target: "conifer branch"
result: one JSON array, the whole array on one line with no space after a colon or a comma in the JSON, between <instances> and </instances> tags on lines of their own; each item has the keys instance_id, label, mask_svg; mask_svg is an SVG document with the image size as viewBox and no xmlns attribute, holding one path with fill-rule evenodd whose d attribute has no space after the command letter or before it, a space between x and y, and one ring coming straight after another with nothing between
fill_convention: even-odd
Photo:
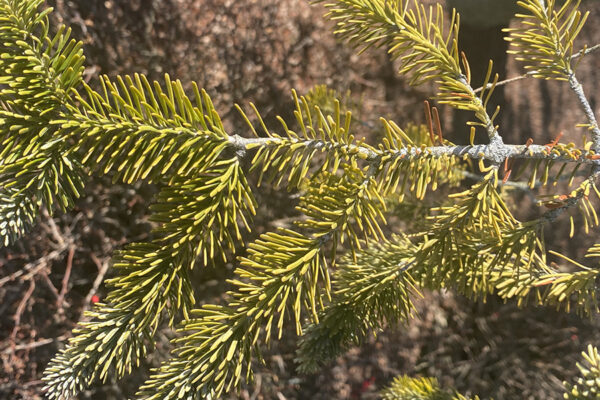
<instances>
[{"instance_id":1,"label":"conifer branch","mask_svg":"<svg viewBox=\"0 0 600 400\"><path fill-rule=\"evenodd\" d=\"M391 241L377 244L357 253L356 258L346 257L338 266L333 285L334 289L333 300L319 315L319 322L308 325L298 348L296 361L301 372L315 372L322 363L329 361L342 354L352 345L359 345L369 332L381 330L385 324L394 325L400 322L406 322L412 317L413 307L411 297L420 295L417 284L410 274L410 269L414 264L414 246L405 236L394 236Z\"/></svg>"},{"instance_id":2,"label":"conifer branch","mask_svg":"<svg viewBox=\"0 0 600 400\"><path fill-rule=\"evenodd\" d=\"M500 297L507 300L516 299L519 306L523 307L531 303L537 305L554 306L558 309L562 308L568 313L573 307L581 316L597 314L599 310L597 295L598 289L596 283L600 273L598 269L578 271L573 273L557 273L546 267L546 272L542 269L535 271L520 270L518 274L510 271L493 271L489 281ZM543 263L542 259L538 259L536 263Z\"/></svg>"},{"instance_id":3,"label":"conifer branch","mask_svg":"<svg viewBox=\"0 0 600 400\"><path fill-rule=\"evenodd\" d=\"M0 238L3 238L0 245L8 246L28 231L28 230L34 223L34 219L38 212L38 207L35 203L32 198L25 194L19 193L20 190L7 188L4 192L0 192Z\"/></svg>"},{"instance_id":4,"label":"conifer branch","mask_svg":"<svg viewBox=\"0 0 600 400\"><path fill-rule=\"evenodd\" d=\"M308 323L299 358L302 369L310 369L362 339L368 331L410 318L418 288L454 288L471 297L483 297L495 291L504 299L516 298L520 305L532 301L569 310L573 305L580 314L598 313L598 268L589 268L556 253L580 269L570 274L548 268L542 226L576 205L583 216L585 231L599 222L589 195L600 195L595 181L600 172L600 128L574 72L573 42L587 18L570 0L555 11L555 1L527 0L519 2L531 13L521 16L531 29L510 31L516 54L540 77L568 80L585 112L592 138L581 150L556 140L547 145L505 145L487 108L498 79L490 65L480 93L472 88L469 64L458 48L458 15L453 13L447 26L441 6L427 10L417 0L341 0L325 3L339 35L357 47L386 46L414 85L436 80L440 102L475 113L477 123L488 131L489 145L454 145L442 137L441 129L411 126L404 130L391 121L382 120L385 137L374 147L354 137L350 115L335 98L328 107L315 107L315 98L294 94L294 125L280 118L280 132L269 129L253 104L261 136L242 110L253 138L227 133L207 93L193 86L193 96L186 94L181 83L166 76L164 83L150 83L142 74L101 80L100 92L82 83L82 44L69 40L69 31L62 28L53 38L48 35L47 11L39 11L42 0L0 0L0 141L0 233L7 244L31 225L40 207L69 207L82 188L83 174L111 174L125 183L143 180L164 184L150 217L158 224L151 243L132 243L114 257L118 276L108 282L112 292L88 315L92 319L79 325L67 347L53 359L44 376L51 400L71 397L97 379L104 380L112 370L121 378L147 354L154 333L165 315L173 326L180 312L184 319L172 359L164 363L140 389L138 396L145 399L217 398L252 376L252 362L260 357L260 345L269 343L274 332L280 338L287 320L293 319L298 335ZM249 245L247 255L242 257L225 304L196 308L189 272L196 263L210 264L216 257L226 259L242 241L256 206L241 160L252 155L251 170L258 170L260 179L303 191L297 210L303 215L293 228L265 234ZM408 190L419 200L440 184L457 183L464 176L460 158L477 160L485 177L465 191L450 196L450 202L430 210L424 229L411 237L397 236L387 243L382 230L388 196L401 200ZM591 167L586 179L572 192L538 202L550 210L537 220L523 223L514 218L497 189L499 165L505 163L505 181L510 176L509 159L523 159L523 166L513 176L529 173L529 187L555 181L566 175L571 186L579 167ZM465 398L439 389L434 381L403 378L384 395L388 398ZM330 285L329 264L335 263L339 244L348 249ZM600 256L598 244L587 253L591 258Z\"/></svg>"},{"instance_id":5,"label":"conifer branch","mask_svg":"<svg viewBox=\"0 0 600 400\"><path fill-rule=\"evenodd\" d=\"M458 393L443 390L439 385L438 381L434 378L411 378L405 375L395 377L391 384L380 393L383 400L468 400L467 398ZM480 400L477 396L469 400Z\"/></svg>"},{"instance_id":6,"label":"conifer branch","mask_svg":"<svg viewBox=\"0 0 600 400\"><path fill-rule=\"evenodd\" d=\"M56 204L63 209L70 207L83 187L81 169L77 158L65 155L66 144L51 125L51 121L60 114L72 88L80 83L83 67L82 43L69 39L70 30L62 26L54 37L47 36L49 28L47 14L52 10L38 11L43 0L20 1L16 0L1 0L0 5L0 37L2 56L0 60L0 192L0 233L4 235L3 244L8 244L25 232L35 219L41 207L45 207L51 212Z\"/></svg>"},{"instance_id":7,"label":"conifer branch","mask_svg":"<svg viewBox=\"0 0 600 400\"><path fill-rule=\"evenodd\" d=\"M583 28L589 13L582 14L578 9L580 1L567 0L558 8L555 0L549 0L547 5L544 1L536 0L524 0L518 2L518 5L525 9L528 13L516 15L524 21L523 27L505 29L510 35L505 39L511 43L512 49L508 52L516 55L518 60L524 62L526 69L537 71L533 76L539 78L565 80L576 70L572 65L574 40Z\"/></svg>"},{"instance_id":8,"label":"conifer branch","mask_svg":"<svg viewBox=\"0 0 600 400\"><path fill-rule=\"evenodd\" d=\"M97 379L104 381L113 369L120 378L131 370L147 352L147 348L160 321L164 309L168 313L170 326L180 311L186 320L195 302L189 272L199 257L207 264L218 256L225 258L225 250L235 251L235 241L242 241L238 224L240 220L248 228L247 218L254 213L255 203L238 161L234 158L215 163L200 175L190 178L178 178L172 187L165 187L159 195L157 204L152 207L154 220L161 225L154 233L159 237L151 243L133 243L117 254L113 263L120 275L108 282L110 289L106 304L98 304L94 310L85 314L93 320L80 324L68 346L55 357L45 371L44 380L51 399L69 398Z\"/></svg>"},{"instance_id":9,"label":"conifer branch","mask_svg":"<svg viewBox=\"0 0 600 400\"><path fill-rule=\"evenodd\" d=\"M485 293L486 285L487 267L484 243L488 241L495 243L502 240L505 233L517 229L518 223L510 212L496 189L497 181L497 171L493 167L483 181L475 183L469 190L452 195L455 205L438 208L435 215L431 216L429 228L415 253L415 264L413 274L422 287L434 289L445 287L453 287L470 296ZM479 271L479 280L473 279L475 271Z\"/></svg>"},{"instance_id":10,"label":"conifer branch","mask_svg":"<svg viewBox=\"0 0 600 400\"><path fill-rule=\"evenodd\" d=\"M458 47L459 16L453 10L447 35L441 4L426 11L424 6L415 0L411 9L409 0L340 0L336 2L326 2L326 0L317 0L316 3L322 3L329 10L327 17L336 22L337 29L335 33L356 47L362 47L361 52L371 46L387 46L392 57L400 60L400 73L410 77L412 85L418 85L430 80L435 80L439 85L438 98L440 102L461 109L473 111L479 122L471 124L483 126L487 130L491 145L498 145L504 144L493 122L499 111L498 108L491 117L486 109L498 76L492 77L492 62L482 87L486 87L492 78L492 88L477 95L472 87L469 66L465 57L460 54ZM461 70L461 62L465 70Z\"/></svg>"},{"instance_id":11,"label":"conifer branch","mask_svg":"<svg viewBox=\"0 0 600 400\"><path fill-rule=\"evenodd\" d=\"M592 166L598 164L598 159L594 156L598 153L578 149L572 145L563 145L555 147L550 150L547 145L518 145L504 144L500 146L484 145L465 145L419 146L409 145L399 149L392 149L376 150L369 146L351 144L345 149L346 153L355 154L357 159L363 159L368 162L373 162L383 158L396 157L408 161L430 156L438 158L453 156L478 160L482 159L494 162L503 161L508 158L531 160L541 160L588 165ZM235 135L230 138L230 143L234 148L242 150L250 150L265 147L298 147L302 146L319 151L327 147L327 142L319 140L292 140L276 138L245 138Z\"/></svg>"},{"instance_id":12,"label":"conifer branch","mask_svg":"<svg viewBox=\"0 0 600 400\"><path fill-rule=\"evenodd\" d=\"M528 14L517 14L523 20L526 27L505 29L511 34L507 39L515 48L509 52L517 55L517 59L525 63L525 68L532 70L532 76L537 78L567 80L577 99L587 119L587 126L592 135L592 148L596 153L600 152L600 128L593 111L575 74L577 64L573 66L572 62L579 54L583 55L587 49L573 55L573 49L574 41L586 22L589 12L583 13L578 10L580 1L567 0L559 9L555 9L556 0L549 0L547 6L544 1L536 0L524 0L517 3L527 10Z\"/></svg>"},{"instance_id":13,"label":"conifer branch","mask_svg":"<svg viewBox=\"0 0 600 400\"><path fill-rule=\"evenodd\" d=\"M69 105L69 112L61 118L54 121L66 138L72 138L74 144L70 151L83 154L82 162L92 172L107 173L114 170L118 177L127 183L143 179L150 181L161 179L167 182L175 176L190 176L215 162L227 146L229 137L225 130L208 94L193 84L194 99L187 97L180 81L172 81L167 74L163 86L157 82L149 83L145 76L136 74L132 76L118 77L115 83L105 77L101 79L103 94L98 93L85 84L86 97L76 92L75 98L79 106Z\"/></svg>"},{"instance_id":14,"label":"conifer branch","mask_svg":"<svg viewBox=\"0 0 600 400\"><path fill-rule=\"evenodd\" d=\"M374 190L376 186L371 176L354 167L348 165L342 178L332 175L326 176L324 181L311 186L301 202L300 210L306 212L309 218L300 224L309 234L284 229L264 235L249 246L249 256L241 259L241 266L236 273L242 280L232 281L237 290L229 292L230 302L224 306L206 306L193 312L197 318L185 322L182 329L186 336L174 341L178 346L175 357L166 363L147 381L138 394L142 399L193 399L198 396L215 397L239 385L243 369L247 379L252 375L250 363L258 351L258 343L268 343L275 325L280 337L288 308L293 312L298 334L302 332L300 315L306 309L316 322L318 308L322 307L320 283L324 283L325 296L329 294L329 272L321 248L329 241L343 240L344 236L356 242L356 233L349 223L353 219L361 231L368 235L379 234L377 219L381 218L374 204L382 205Z\"/></svg>"},{"instance_id":15,"label":"conifer branch","mask_svg":"<svg viewBox=\"0 0 600 400\"><path fill-rule=\"evenodd\" d=\"M600 306L597 296L598 290L597 281L600 273L598 268L591 268L580 264L556 252L551 253L565 259L579 269L571 273L558 272L549 267L546 263L544 248L539 252L533 252L528 256L520 258L513 268L507 268L491 263L487 282L489 289L495 291L497 295L506 300L515 299L518 306L523 307L531 303L537 305L554 306L558 309L563 309L567 312L574 308L577 313L586 316L597 314ZM586 257L600 258L600 248L597 244L588 250ZM471 271L479 275L480 271Z\"/></svg>"},{"instance_id":16,"label":"conifer branch","mask_svg":"<svg viewBox=\"0 0 600 400\"><path fill-rule=\"evenodd\" d=\"M539 223L553 222L560 214L572 207L579 206L583 217L585 232L588 233L590 226L599 226L598 218L596 214L594 206L590 202L589 197L592 191L600 198L600 192L596 184L596 180L600 177L600 172L595 165L594 170L590 176L580 184L578 188L574 190L568 195L555 195L550 201L542 202L549 210L539 219ZM571 232L571 238L575 232Z\"/></svg>"},{"instance_id":17,"label":"conifer branch","mask_svg":"<svg viewBox=\"0 0 600 400\"><path fill-rule=\"evenodd\" d=\"M600 394L600 355L597 348L589 344L586 352L582 352L582 356L584 360L583 364L577 363L577 368L579 369L580 375L573 385L564 381L566 391L564 395L564 400L585 400L598 398Z\"/></svg>"},{"instance_id":18,"label":"conifer branch","mask_svg":"<svg viewBox=\"0 0 600 400\"><path fill-rule=\"evenodd\" d=\"M351 345L358 345L369 331L382 329L384 321L393 325L397 321L406 321L410 316L411 303L406 291L407 286L414 293L418 293L414 283L433 289L453 287L470 296L479 297L496 290L501 297L507 298L517 297L520 305L525 305L528 298L533 297L541 304L570 309L570 301L575 295L578 312L589 315L597 312L596 291L597 269L568 274L555 272L546 265L540 255L546 253L541 229L546 217L523 224L515 220L503 204L499 195L481 194L494 188L493 177L495 173L491 171L484 181L477 184L468 192L458 194L456 199L465 199L447 212L440 212L440 216L432 217L430 226L416 237L423 237L423 243L414 245L409 241L396 238L380 247L382 258L378 258L379 250L374 249L359 253L356 263L347 262L340 265L340 277L333 282L346 295L334 295L334 302L326 308L318 323L308 328L299 348L297 359L301 371L313 371L325 362L341 354ZM588 256L598 257L600 247L594 246ZM383 274L387 279L379 276L379 267L394 269ZM488 205L473 200L474 198L491 199ZM394 296L388 297L389 289L398 291ZM359 279L363 270L369 272L364 279ZM589 194L590 186L584 184Z\"/></svg>"}]
</instances>

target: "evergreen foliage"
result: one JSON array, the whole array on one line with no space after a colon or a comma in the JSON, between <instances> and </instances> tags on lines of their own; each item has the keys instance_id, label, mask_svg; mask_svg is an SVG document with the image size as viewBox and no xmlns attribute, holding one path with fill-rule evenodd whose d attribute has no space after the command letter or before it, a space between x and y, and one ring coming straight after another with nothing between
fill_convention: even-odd
<instances>
[{"instance_id":1,"label":"evergreen foliage","mask_svg":"<svg viewBox=\"0 0 600 400\"><path fill-rule=\"evenodd\" d=\"M582 376L577 379L577 383L573 385L566 383L565 384L567 391L564 396L565 399L570 400L582 400L596 398L599 396L598 382L600 381L600 356L596 347L589 345L587 351L582 353L585 363L584 365L576 364Z\"/></svg>"},{"instance_id":2,"label":"evergreen foliage","mask_svg":"<svg viewBox=\"0 0 600 400\"><path fill-rule=\"evenodd\" d=\"M56 205L63 209L69 208L83 187L83 172L78 159L67 153L66 144L60 132L52 123L59 116L64 105L71 101L71 90L80 85L84 59L80 42L70 39L70 30L63 27L53 37L49 35L47 15L51 10L39 10L42 0L30 1L13 0L0 2L0 33L2 40L2 55L0 59L0 96L2 103L0 114L1 133L0 168L0 178L3 190L0 196L0 233L4 245L8 245L30 227L41 207L52 209Z\"/></svg>"},{"instance_id":3,"label":"evergreen foliage","mask_svg":"<svg viewBox=\"0 0 600 400\"><path fill-rule=\"evenodd\" d=\"M567 1L557 9L556 0L550 0L546 3L535 0L519 1L519 5L528 13L516 15L524 21L522 27L507 30L511 34L508 39L512 44L514 48L508 52L518 55L516 60L523 61L526 69L533 70L534 76L538 78L567 80L569 75L574 72L575 68L570 61L573 55L573 42L585 23L589 13L583 14L578 10L579 0L575 3L571 0Z\"/></svg>"},{"instance_id":4,"label":"evergreen foliage","mask_svg":"<svg viewBox=\"0 0 600 400\"><path fill-rule=\"evenodd\" d=\"M383 400L467 400L467 398L459 394L452 394L441 389L436 379L428 378L412 378L405 376L400 376L394 379L390 386L381 392ZM480 398L476 397L471 400L477 400Z\"/></svg>"},{"instance_id":5,"label":"evergreen foliage","mask_svg":"<svg viewBox=\"0 0 600 400\"><path fill-rule=\"evenodd\" d=\"M228 134L207 93L194 86L190 95L179 81L150 82L142 75L99 79L100 92L82 82L83 58L80 43L69 39L69 30L62 27L51 37L42 0L0 0L0 235L5 246L26 233L40 209L70 208L84 186L85 174L110 174L114 180L129 183L141 180L159 183L162 188L151 211L156 226L150 243L131 243L115 255L112 263L118 275L109 281L110 294L78 326L68 344L51 362L43 374L49 399L65 399L76 395L97 380L105 381L111 373L122 378L148 354L156 329L165 317L171 326L177 325L181 334L174 342L173 357L156 370L136 394L141 399L214 399L252 379L253 362L260 360L260 348L284 334L284 326L292 321L301 340L297 360L301 371L311 371L389 324L408 323L414 313L413 299L423 290L453 289L477 300L489 295L592 315L598 314L598 266L586 266L545 248L543 226L575 208L582 214L583 230L572 221L571 237L599 226L594 206L600 196L596 183L600 170L600 128L575 74L573 42L587 18L571 0L558 8L554 1L522 0L524 29L510 30L511 51L539 78L568 80L588 120L581 122L587 129L582 146L556 141L546 145L504 143L495 119L499 111L488 114L490 97L499 79L490 66L479 92L472 87L469 64L458 44L459 16L453 12L447 25L441 5L427 9L416 0L337 0L324 3L340 37L363 51L371 46L385 46L413 85L436 81L438 102L474 113L470 144L452 144L442 136L437 110L427 111L428 125L400 128L394 121L382 119L383 138L375 145L356 138L349 105L322 87L302 97L293 91L294 121L279 120L279 128L269 129L252 103L252 118L239 107L240 115L248 122L248 137ZM190 271L196 264L209 265L217 258L231 260L249 232L257 206L250 174L255 173L258 186L263 182L301 192L296 224L260 235L240 258L224 303L196 308ZM570 193L553 195L538 202L546 211L533 221L518 221L507 204L501 185L524 176L530 186L555 184L566 176ZM391 234L385 222L394 206L421 201L440 187L455 191L446 200L426 209L416 231ZM381 395L387 399L466 399L441 389L434 379L399 377ZM566 387L566 399L593 399L600 388L597 350L590 345L580 381ZM455 190L472 164L482 173L471 187ZM573 272L558 271L547 260L547 254L559 255L572 265ZM488 144L474 145L475 126L486 128ZM587 257L600 258L600 243L589 249ZM512 172L514 160L521 160L521 167Z\"/></svg>"}]
</instances>

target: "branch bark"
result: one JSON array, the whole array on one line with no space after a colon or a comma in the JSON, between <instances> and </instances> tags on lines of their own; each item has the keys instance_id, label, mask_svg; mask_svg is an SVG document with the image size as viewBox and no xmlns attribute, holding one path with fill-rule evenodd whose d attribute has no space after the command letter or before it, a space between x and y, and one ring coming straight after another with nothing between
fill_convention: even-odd
<instances>
[{"instance_id":1,"label":"branch bark","mask_svg":"<svg viewBox=\"0 0 600 400\"><path fill-rule=\"evenodd\" d=\"M582 109L588 121L592 135L592 141L593 143L592 148L595 153L600 153L600 129L594 113L589 102L586 97L582 86L576 78L575 73L571 73L569 76L569 84L571 88L575 94Z\"/></svg>"},{"instance_id":2,"label":"branch bark","mask_svg":"<svg viewBox=\"0 0 600 400\"><path fill-rule=\"evenodd\" d=\"M357 155L368 162L375 162L385 156L401 157L409 160L429 156L439 157L450 156L467 157L473 159L484 159L499 164L507 158L542 160L600 166L600 160L589 158L584 154L578 155L557 154L549 150L549 146L541 145L515 145L495 142L490 144L472 145L438 146L422 147L408 147L395 151L383 150L379 151L367 146L352 144L348 145L348 153ZM238 135L232 135L229 140L231 146L238 150L250 150L257 147L270 146L298 145L300 143L318 150L325 149L332 146L330 142L318 139L293 139L282 137L252 138L244 138Z\"/></svg>"}]
</instances>

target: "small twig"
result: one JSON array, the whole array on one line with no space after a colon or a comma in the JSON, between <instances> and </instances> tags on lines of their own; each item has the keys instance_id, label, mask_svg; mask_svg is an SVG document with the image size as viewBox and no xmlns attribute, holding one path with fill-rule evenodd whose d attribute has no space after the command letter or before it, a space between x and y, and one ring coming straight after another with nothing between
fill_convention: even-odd
<instances>
[{"instance_id":1,"label":"small twig","mask_svg":"<svg viewBox=\"0 0 600 400\"><path fill-rule=\"evenodd\" d=\"M427 125L432 145L435 144L435 138L432 120L431 108L429 103L426 99L424 102L425 110L425 115L427 123Z\"/></svg>"},{"instance_id":2,"label":"small twig","mask_svg":"<svg viewBox=\"0 0 600 400\"><path fill-rule=\"evenodd\" d=\"M16 345L5 349L1 352L4 354L10 354L16 351L23 350L28 350L46 345L55 342L60 342L68 338L70 336L65 334L55 338L51 338L41 339L33 342Z\"/></svg>"},{"instance_id":3,"label":"small twig","mask_svg":"<svg viewBox=\"0 0 600 400\"><path fill-rule=\"evenodd\" d=\"M38 272L47 266L48 257L46 255L35 262L27 264L23 269L19 270L12 274L4 278L0 279L0 287L5 283L13 280L19 277L27 272L27 274L21 278L22 281L26 281L37 275Z\"/></svg>"},{"instance_id":4,"label":"small twig","mask_svg":"<svg viewBox=\"0 0 600 400\"><path fill-rule=\"evenodd\" d=\"M15 324L11 333L9 341L10 343L10 354L14 353L14 350L16 346L16 336L20 327L21 317L33 292L35 288L35 281L31 280L28 288L20 302L15 313L13 317Z\"/></svg>"},{"instance_id":5,"label":"small twig","mask_svg":"<svg viewBox=\"0 0 600 400\"><path fill-rule=\"evenodd\" d=\"M104 279L105 275L109 269L110 263L108 257L101 262L95 254L91 253L91 257L93 261L96 265L98 269L98 274L93 283L92 287L85 298L82 311L82 314L90 308L91 299L97 292L100 286Z\"/></svg>"},{"instance_id":6,"label":"small twig","mask_svg":"<svg viewBox=\"0 0 600 400\"><path fill-rule=\"evenodd\" d=\"M56 299L60 298L59 297L59 293L58 291L50 279L47 272L43 272L45 273L40 274L46 283L48 287Z\"/></svg>"},{"instance_id":7,"label":"small twig","mask_svg":"<svg viewBox=\"0 0 600 400\"><path fill-rule=\"evenodd\" d=\"M50 231L52 235L60 246L64 245L65 241L64 237L61 234L55 222L46 209L44 208L42 211L43 216L45 217L47 222L50 227Z\"/></svg>"},{"instance_id":8,"label":"small twig","mask_svg":"<svg viewBox=\"0 0 600 400\"><path fill-rule=\"evenodd\" d=\"M70 243L64 243L62 246L33 262L26 264L23 268L16 271L12 274L1 279L0 280L0 288L6 283L14 280L20 277L25 274L27 274L20 279L24 281L29 280L34 276L50 262L60 257L63 252L70 246Z\"/></svg>"},{"instance_id":9,"label":"small twig","mask_svg":"<svg viewBox=\"0 0 600 400\"><path fill-rule=\"evenodd\" d=\"M510 78L500 81L495 85L496 87L501 86L532 77L539 71L530 71L522 75L516 77ZM600 50L600 43L593 46L582 50L581 50L573 55L570 60L576 59L584 55ZM484 88L483 86L475 89L475 93L481 92ZM486 90L492 87L492 83L485 86Z\"/></svg>"},{"instance_id":10,"label":"small twig","mask_svg":"<svg viewBox=\"0 0 600 400\"><path fill-rule=\"evenodd\" d=\"M72 270L73 260L75 249L73 246L70 246L69 251L67 258L65 273L63 277L62 283L61 290L58 297L56 302L58 309L59 314L64 314L63 302L64 304L64 298L67 292L68 287L68 283L70 276Z\"/></svg>"}]
</instances>

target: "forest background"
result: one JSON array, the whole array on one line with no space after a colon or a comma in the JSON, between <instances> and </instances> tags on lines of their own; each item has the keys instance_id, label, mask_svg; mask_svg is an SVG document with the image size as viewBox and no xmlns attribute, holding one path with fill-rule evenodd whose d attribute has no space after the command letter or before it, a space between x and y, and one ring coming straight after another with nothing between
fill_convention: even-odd
<instances>
[{"instance_id":1,"label":"forest background","mask_svg":"<svg viewBox=\"0 0 600 400\"><path fill-rule=\"evenodd\" d=\"M195 81L209 92L227 127L235 132L246 129L232 104L254 102L268 121L292 109L291 87L303 93L322 83L343 94L349 91L364 133L374 131L379 115L401 123L424 122L423 100L434 95L433 87L412 88L399 76L383 50L372 49L360 56L334 38L331 23L322 18L325 9L302 0L51 0L48 4L56 9L51 18L73 28L74 38L85 41L86 80L95 85L98 75L141 73L160 80L165 72L185 83ZM407 327L388 329L312 376L298 376L294 369L294 334L265 351L266 365L257 370L255 385L230 398L260 399L375 399L378 391L400 373L437 377L443 386L453 387L461 392L499 399L553 399L576 372L575 363L587 343L598 343L600 322L542 308L520 309L492 298L482 305L448 292L427 295L418 305L420 316ZM42 217L35 229L13 246L0 249L0 399L41 399L41 372L87 308L105 294L101 280L111 276L109 262L113 251L132 241L147 241L151 226L146 212L157 187L142 183L134 185L112 184L109 178L92 178L77 206L68 213ZM564 83L527 79L496 89L494 103L503 107L499 122L507 143L524 143L530 137L541 144L550 142L562 131L566 142L577 139L573 127L584 118ZM482 81L488 59L493 58L501 79L524 73L507 54L501 28L514 23L500 12L482 7L475 12L468 7L463 10L460 44L472 64L474 82ZM166 327L157 334L157 349L131 377L87 390L80 399L123 399L133 394L150 370L168 357L173 332ZM258 201L261 206L253 233L257 235L287 223L291 207L287 192L262 190ZM235 266L227 264L220 268L195 269L196 294L200 302L217 303ZM600 56L596 53L584 58L577 72L595 111L600 112ZM585 249L585 240L568 240L568 219L546 232L548 242L577 259ZM600 43L600 2L588 0L581 7L592 12L577 45ZM465 116L442 106L441 118L446 136L466 139ZM526 190L518 198L525 210L532 201ZM511 9L512 0L503 0L503 9ZM448 5L464 6L465 1L455 0Z\"/></svg>"}]
</instances>

